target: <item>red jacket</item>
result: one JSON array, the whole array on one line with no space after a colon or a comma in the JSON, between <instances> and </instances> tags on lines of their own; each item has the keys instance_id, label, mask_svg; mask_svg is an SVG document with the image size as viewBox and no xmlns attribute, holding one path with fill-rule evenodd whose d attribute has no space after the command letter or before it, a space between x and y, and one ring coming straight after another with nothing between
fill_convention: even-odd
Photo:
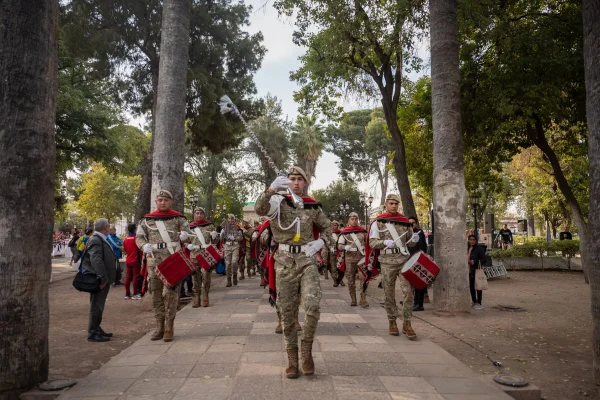
<instances>
[{"instance_id":1,"label":"red jacket","mask_svg":"<svg viewBox=\"0 0 600 400\"><path fill-rule=\"evenodd\" d=\"M141 265L141 252L138 248L135 241L135 235L130 235L124 239L123 243L123 247L126 254L126 264L131 265Z\"/></svg>"}]
</instances>

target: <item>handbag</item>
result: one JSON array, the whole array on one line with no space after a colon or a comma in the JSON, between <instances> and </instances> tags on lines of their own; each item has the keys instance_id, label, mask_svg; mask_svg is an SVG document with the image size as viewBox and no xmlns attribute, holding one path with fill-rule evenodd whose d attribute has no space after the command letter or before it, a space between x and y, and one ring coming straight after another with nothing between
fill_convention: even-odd
<instances>
[{"instance_id":1,"label":"handbag","mask_svg":"<svg viewBox=\"0 0 600 400\"><path fill-rule=\"evenodd\" d=\"M78 290L84 292L92 293L96 293L100 291L100 287L101 281L97 275L93 274L86 274L82 272L78 272L74 278L73 282L73 286Z\"/></svg>"},{"instance_id":2,"label":"handbag","mask_svg":"<svg viewBox=\"0 0 600 400\"><path fill-rule=\"evenodd\" d=\"M481 263L479 263L479 268L475 270L475 290L479 291L482 290L487 290L488 288L488 283L487 278L484 271L481 267Z\"/></svg>"}]
</instances>

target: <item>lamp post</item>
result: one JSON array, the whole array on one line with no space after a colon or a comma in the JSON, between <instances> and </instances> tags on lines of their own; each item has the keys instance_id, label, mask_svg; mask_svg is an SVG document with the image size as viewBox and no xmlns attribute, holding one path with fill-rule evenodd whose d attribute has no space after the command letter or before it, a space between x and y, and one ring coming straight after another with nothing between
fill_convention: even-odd
<instances>
[{"instance_id":1,"label":"lamp post","mask_svg":"<svg viewBox=\"0 0 600 400\"><path fill-rule=\"evenodd\" d=\"M340 205L340 216L341 216L344 221L349 213L350 207L348 202L346 198Z\"/></svg>"},{"instance_id":2,"label":"lamp post","mask_svg":"<svg viewBox=\"0 0 600 400\"><path fill-rule=\"evenodd\" d=\"M477 210L479 203L479 197L475 191L471 195L470 199L471 201L471 205L473 209L474 217L474 230L476 238L479 240L478 226L477 221Z\"/></svg>"},{"instance_id":3,"label":"lamp post","mask_svg":"<svg viewBox=\"0 0 600 400\"><path fill-rule=\"evenodd\" d=\"M215 217L215 221L220 218L221 214L221 213L225 214L227 209L227 205L224 203L222 203L222 205L217 204L216 207Z\"/></svg>"},{"instance_id":4,"label":"lamp post","mask_svg":"<svg viewBox=\"0 0 600 400\"><path fill-rule=\"evenodd\" d=\"M192 195L188 196L188 204L191 208L192 220L193 218L194 213L196 206L197 208L199 196L196 194L190 194Z\"/></svg>"},{"instance_id":5,"label":"lamp post","mask_svg":"<svg viewBox=\"0 0 600 400\"><path fill-rule=\"evenodd\" d=\"M368 211L372 204L373 200L374 199L372 195L368 195L368 199L365 193L361 193L360 198L361 206L363 207L365 228L368 226L369 219L368 218Z\"/></svg>"}]
</instances>

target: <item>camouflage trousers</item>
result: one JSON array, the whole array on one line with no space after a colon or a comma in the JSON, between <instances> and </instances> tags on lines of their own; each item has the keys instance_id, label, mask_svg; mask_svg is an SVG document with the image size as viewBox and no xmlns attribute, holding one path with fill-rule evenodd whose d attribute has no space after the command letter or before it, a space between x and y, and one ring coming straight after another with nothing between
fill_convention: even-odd
<instances>
[{"instance_id":1,"label":"camouflage trousers","mask_svg":"<svg viewBox=\"0 0 600 400\"><path fill-rule=\"evenodd\" d=\"M363 274L359 271L358 266L358 262L360 259L356 261L346 260L346 269L345 276L347 280L349 292L352 299L356 297L356 279L358 274L359 288L359 292L361 292L364 280Z\"/></svg>"},{"instance_id":2,"label":"camouflage trousers","mask_svg":"<svg viewBox=\"0 0 600 400\"><path fill-rule=\"evenodd\" d=\"M149 283L153 308L156 319L160 321L164 320L167 321L173 321L176 315L179 302L180 284L179 284L172 288L165 286L161 280L156 277L153 266L149 270Z\"/></svg>"},{"instance_id":3,"label":"camouflage trousers","mask_svg":"<svg viewBox=\"0 0 600 400\"><path fill-rule=\"evenodd\" d=\"M281 317L284 337L287 349L298 348L298 338L295 325L297 321L300 303L304 306L305 316L302 332L302 340L313 342L320 316L320 302L322 295L318 270L316 264L315 257L309 258L302 254L292 254L280 252L275 255L276 284L277 288L277 304Z\"/></svg>"},{"instance_id":4,"label":"camouflage trousers","mask_svg":"<svg viewBox=\"0 0 600 400\"><path fill-rule=\"evenodd\" d=\"M330 254L329 257L330 265L330 269L331 277L335 282L338 278L337 263L337 260L335 256Z\"/></svg>"},{"instance_id":5,"label":"camouflage trousers","mask_svg":"<svg viewBox=\"0 0 600 400\"><path fill-rule=\"evenodd\" d=\"M237 278L238 269L239 265L239 246L237 245L234 246L225 244L224 249L224 259L226 267L226 276L228 280L231 280L234 275Z\"/></svg>"},{"instance_id":6,"label":"camouflage trousers","mask_svg":"<svg viewBox=\"0 0 600 400\"><path fill-rule=\"evenodd\" d=\"M382 271L382 279L385 296L384 304L389 320L396 320L398 317L398 310L395 293L396 280L398 280L403 294L403 320L406 324L411 322L413 302L414 302L414 291L412 286L400 273L404 264L384 264L382 261L381 265Z\"/></svg>"},{"instance_id":7,"label":"camouflage trousers","mask_svg":"<svg viewBox=\"0 0 600 400\"><path fill-rule=\"evenodd\" d=\"M205 271L203 268L198 268L192 275L193 287L193 291L194 295L199 296L203 293L208 294L210 289L212 273L215 268L216 267L212 267Z\"/></svg>"},{"instance_id":8,"label":"camouflage trousers","mask_svg":"<svg viewBox=\"0 0 600 400\"><path fill-rule=\"evenodd\" d=\"M246 270L248 275L250 275L251 272L256 273L257 265L257 259L246 256Z\"/></svg>"}]
</instances>

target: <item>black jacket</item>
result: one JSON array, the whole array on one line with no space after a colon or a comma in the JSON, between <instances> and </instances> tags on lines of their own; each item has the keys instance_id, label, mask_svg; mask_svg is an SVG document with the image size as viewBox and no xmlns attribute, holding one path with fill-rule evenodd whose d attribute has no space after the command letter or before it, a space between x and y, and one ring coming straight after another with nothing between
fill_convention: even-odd
<instances>
[{"instance_id":1,"label":"black jacket","mask_svg":"<svg viewBox=\"0 0 600 400\"><path fill-rule=\"evenodd\" d=\"M469 270L470 274L474 274L476 269L481 265L482 268L485 263L486 257L484 249L478 245L473 248L473 249L470 254L470 256L469 260L473 260L474 261L474 265L469 264ZM467 248L467 253L468 255L469 246Z\"/></svg>"},{"instance_id":2,"label":"black jacket","mask_svg":"<svg viewBox=\"0 0 600 400\"><path fill-rule=\"evenodd\" d=\"M116 257L110 245L98 235L94 233L87 242L84 258L82 261L82 272L85 274L95 274L101 279L101 283L107 283L111 284L115 282L116 276Z\"/></svg>"}]
</instances>

